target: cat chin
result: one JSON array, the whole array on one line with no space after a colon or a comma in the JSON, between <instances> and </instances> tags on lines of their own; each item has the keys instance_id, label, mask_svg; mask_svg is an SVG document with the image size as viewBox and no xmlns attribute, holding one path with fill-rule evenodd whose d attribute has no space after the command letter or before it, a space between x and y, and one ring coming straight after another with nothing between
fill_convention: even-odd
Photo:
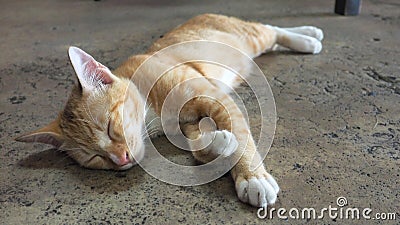
<instances>
[{"instance_id":1,"label":"cat chin","mask_svg":"<svg viewBox=\"0 0 400 225\"><path fill-rule=\"evenodd\" d=\"M121 171L129 169L133 166L137 164L136 162L132 163L129 163L123 166L117 168L116 170L120 170Z\"/></svg>"},{"instance_id":2,"label":"cat chin","mask_svg":"<svg viewBox=\"0 0 400 225\"><path fill-rule=\"evenodd\" d=\"M119 171L127 170L134 166L135 165L139 164L137 163L139 162L143 159L144 155L144 150L141 150L137 152L138 153L134 155L134 159L133 162L127 164L116 168L116 170L121 170Z\"/></svg>"}]
</instances>

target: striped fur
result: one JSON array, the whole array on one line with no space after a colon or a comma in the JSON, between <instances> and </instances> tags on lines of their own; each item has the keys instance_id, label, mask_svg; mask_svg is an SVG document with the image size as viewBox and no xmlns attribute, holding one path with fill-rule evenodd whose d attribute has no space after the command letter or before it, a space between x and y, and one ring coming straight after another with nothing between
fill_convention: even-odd
<instances>
[{"instance_id":1,"label":"striped fur","mask_svg":"<svg viewBox=\"0 0 400 225\"><path fill-rule=\"evenodd\" d=\"M96 61L91 56L76 48L70 48L70 57L80 82L73 89L70 97L64 109L55 121L45 127L17 138L18 141L32 142L36 141L51 144L65 151L83 166L96 169L127 169L144 156L143 137L146 102L151 105L156 113L160 114L165 100L172 89L176 86L194 78L196 82L184 84L177 90L175 98L184 99L187 95L196 96L186 103L179 115L179 121L184 134L193 141L201 136L198 124L203 117L211 117L215 122L217 129L236 138L238 149L232 153L238 162L231 171L235 184L239 199L255 206L264 206L275 202L279 188L272 176L267 173L263 165L253 171L249 169L252 158L260 158L249 128L240 110L228 94L229 90L223 88L216 80L220 80L228 86L233 88L238 86L242 80L239 76L218 66L197 62L183 64L167 72L151 87L152 81L159 75L157 71L164 66L162 60L156 60L150 65L140 67L150 56L167 47L186 41L205 40L223 43L238 49L252 58L272 49L277 45L308 53L318 53L321 49L322 31L314 27L286 28L279 28L258 23L246 22L236 18L210 14L206 14L195 17L174 29L155 42L145 54L133 56L112 72ZM217 57L226 57L244 75L248 74L247 66L243 58L226 55L220 52L213 52ZM195 158L205 163L214 159L221 153L205 150L193 152ZM169 57L169 63L174 64L193 52L182 50ZM147 89L151 91L148 96L143 96ZM214 99L205 97L211 95Z\"/></svg>"}]
</instances>

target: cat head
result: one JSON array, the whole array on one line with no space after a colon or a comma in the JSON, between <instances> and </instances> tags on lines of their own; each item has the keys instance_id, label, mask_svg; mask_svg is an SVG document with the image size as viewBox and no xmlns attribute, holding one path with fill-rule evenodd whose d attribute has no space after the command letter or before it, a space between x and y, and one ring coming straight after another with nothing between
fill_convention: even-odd
<instances>
[{"instance_id":1,"label":"cat head","mask_svg":"<svg viewBox=\"0 0 400 225\"><path fill-rule=\"evenodd\" d=\"M96 61L93 57L76 47L69 47L69 54L70 59L79 81L74 87L65 107L59 114L56 120L44 127L16 138L17 141L28 142L38 142L50 144L64 151L84 167L96 169L112 169L121 170L128 169L142 158L144 154L144 145L143 138L144 132L145 102L135 85L127 79L115 76L107 67Z\"/></svg>"}]
</instances>

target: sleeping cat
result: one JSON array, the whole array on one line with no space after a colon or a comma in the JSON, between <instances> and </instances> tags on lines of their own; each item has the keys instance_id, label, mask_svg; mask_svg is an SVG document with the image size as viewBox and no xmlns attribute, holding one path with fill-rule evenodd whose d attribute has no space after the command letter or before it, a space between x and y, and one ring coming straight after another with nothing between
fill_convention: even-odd
<instances>
[{"instance_id":1,"label":"sleeping cat","mask_svg":"<svg viewBox=\"0 0 400 225\"><path fill-rule=\"evenodd\" d=\"M154 62L150 67L142 68L140 73L136 73L139 67L152 55L162 49L175 44L189 41L204 40L224 43L238 49L253 58L277 46L285 47L298 52L316 54L321 51L323 34L320 29L310 26L290 28L280 28L263 24L243 21L236 18L219 15L206 14L195 17L174 29L155 42L146 53L132 56L115 70L111 71L88 54L76 47L69 47L69 56L79 81L74 87L65 107L54 121L42 128L16 138L17 141L28 142L38 142L50 144L65 152L82 166L94 169L105 169L124 170L131 167L143 158L145 150L143 139L146 131L145 117L147 112L147 105L151 106L156 113L160 114L165 99L173 87L189 79L197 78L199 80L183 87L180 98L190 92L192 96L206 96L211 93L218 98L220 104L203 97L196 97L187 102L178 115L180 128L185 136L191 140L200 140L189 145L192 149L198 148L206 137L212 136L214 140L199 151L193 151L193 156L200 162L207 163L220 156L225 157L235 156L238 161L231 171L238 197L242 201L258 207L269 205L276 201L279 188L273 177L267 173L263 164L253 171L249 169L252 158L259 156L248 126L241 111L229 96L227 92L222 90L214 80L218 80L231 87L237 87L242 80L233 73L220 74L217 68L203 63L189 63L175 68L167 72L151 87L146 87L146 81L158 76L153 74L163 62ZM215 122L216 130L204 131L199 129L199 121L207 116ZM179 61L179 54L192 54L189 50L170 56L170 62ZM233 58L233 63L239 65L243 63L240 58ZM143 92L146 88L151 90L147 97Z\"/></svg>"}]
</instances>

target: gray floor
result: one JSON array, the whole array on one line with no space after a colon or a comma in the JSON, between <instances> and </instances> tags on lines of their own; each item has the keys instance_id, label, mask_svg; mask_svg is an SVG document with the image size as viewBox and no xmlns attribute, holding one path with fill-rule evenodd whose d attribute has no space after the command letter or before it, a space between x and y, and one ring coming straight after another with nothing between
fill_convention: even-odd
<instances>
[{"instance_id":1,"label":"gray floor","mask_svg":"<svg viewBox=\"0 0 400 225\"><path fill-rule=\"evenodd\" d=\"M389 221L329 219L327 215L323 220L262 220L257 218L257 210L238 201L235 195L234 186L229 176L225 176L211 183L195 187L179 187L166 184L155 179L138 167L125 172L85 170L64 155L45 145L16 143L12 139L21 133L37 128L52 120L64 104L75 80L66 52L69 45L79 46L92 54L103 63L114 68L130 55L144 50L156 39L170 29L195 15L206 12L219 13L281 26L316 25L325 31L324 50L317 56L296 54L284 52L265 55L256 60L265 73L274 93L279 117L274 144L266 160L267 168L277 179L282 189L275 207L294 208L313 207L317 209L335 205L339 196L347 197L348 207L371 208L374 212L399 212L400 104L400 16L400 4L394 0L378 1L364 0L361 15L354 17L343 17L332 14L334 1L204 1L176 1L168 3L161 1L23 1L2 2L0 12L0 174L0 224L116 223L161 224L227 224L290 223L363 224ZM175 151L162 137L155 144L170 152L169 157L179 159L189 158L188 154ZM241 87L240 91L245 97L247 92ZM249 101L254 101L253 96L246 96ZM251 126L257 132L257 123Z\"/></svg>"}]
</instances>

